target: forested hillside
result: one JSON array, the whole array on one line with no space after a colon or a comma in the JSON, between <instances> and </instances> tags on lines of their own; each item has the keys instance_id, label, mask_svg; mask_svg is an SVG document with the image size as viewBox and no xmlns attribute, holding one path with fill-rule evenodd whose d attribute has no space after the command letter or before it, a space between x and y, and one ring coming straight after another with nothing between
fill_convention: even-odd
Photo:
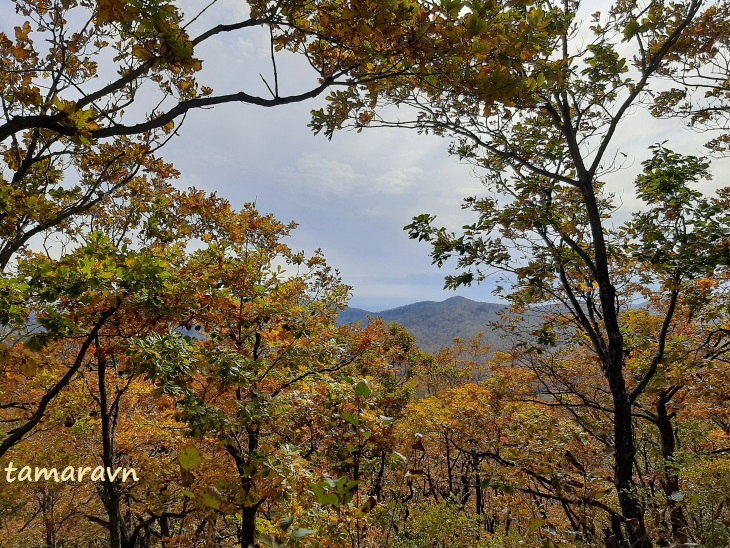
<instances>
[{"instance_id":1,"label":"forested hillside","mask_svg":"<svg viewBox=\"0 0 730 548\"><path fill-rule=\"evenodd\" d=\"M163 0L4 0L0 21L0 545L11 547L449 548L730 547L730 188L726 185L730 103L730 2L615 0L594 13L578 3L535 0L255 0L198 4ZM510 310L498 330L488 329L504 307L457 298L384 311L381 319L354 323L361 311L346 309L353 290L321 252L295 247L296 225L257 208L256 194L268 181L235 181L244 201L214 191L223 162L234 162L241 177L251 168L238 157L199 156L207 171L198 188L183 188L181 174L164 156L187 118L210 116L214 106L248 114L311 100L310 128L332 140L345 128L364 132L388 129L449 138L451 154L472 166L484 189L464 198L454 180L428 195L429 203L464 199L459 223L427 211L414 216L404 230L429 251L434 267L448 267L447 289L492 280ZM389 173L377 182L330 161L333 175L321 184L359 204L357 192L343 192L337 177L380 193L384 202L399 193L420 193L419 178ZM301 182L283 126L273 143L240 142L240 151L269 149ZM673 128L632 164L632 135L662 120ZM225 56L227 90L213 89L203 68L212 56ZM684 138L693 130L706 139L704 156ZM356 211L366 217L374 224L383 218L378 211Z\"/></svg>"},{"instance_id":2,"label":"forested hillside","mask_svg":"<svg viewBox=\"0 0 730 548\"><path fill-rule=\"evenodd\" d=\"M495 333L496 326L502 322L500 314L507 312L507 306L494 303L483 303L460 297L453 297L441 302L425 301L379 312L372 312L349 307L340 314L338 322L345 323L367 322L368 317L381 318L386 322L400 324L408 330L422 350L433 353L452 345L455 338L468 339L483 333L482 343L496 350L507 350L510 346L510 339Z\"/></svg>"}]
</instances>

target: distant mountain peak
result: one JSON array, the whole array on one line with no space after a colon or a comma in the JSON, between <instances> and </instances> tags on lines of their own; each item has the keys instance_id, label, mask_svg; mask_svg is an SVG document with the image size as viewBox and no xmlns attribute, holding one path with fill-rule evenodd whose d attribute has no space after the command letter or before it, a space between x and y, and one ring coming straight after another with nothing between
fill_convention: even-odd
<instances>
[{"instance_id":1,"label":"distant mountain peak","mask_svg":"<svg viewBox=\"0 0 730 548\"><path fill-rule=\"evenodd\" d=\"M483 303L461 296L457 295L446 299L447 300L442 301L442 303L447 303L466 302L470 303L487 304L494 304L492 303Z\"/></svg>"},{"instance_id":2,"label":"distant mountain peak","mask_svg":"<svg viewBox=\"0 0 730 548\"><path fill-rule=\"evenodd\" d=\"M368 316L380 317L387 322L396 322L404 326L415 338L420 347L425 351L435 352L442 348L451 346L455 337L466 339L482 332L485 333L485 343L497 346L498 341L490 342L492 330L489 324L499 320L498 314L506 310L506 304L475 301L461 296L454 296L442 301L422 301L378 312L371 312L356 308L348 308L340 314L339 322L345 324L366 321Z\"/></svg>"}]
</instances>

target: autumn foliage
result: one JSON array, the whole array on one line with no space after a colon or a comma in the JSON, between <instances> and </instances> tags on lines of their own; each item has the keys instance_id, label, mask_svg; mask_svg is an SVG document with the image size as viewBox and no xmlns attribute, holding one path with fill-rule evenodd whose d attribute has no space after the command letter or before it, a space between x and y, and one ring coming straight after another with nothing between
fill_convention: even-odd
<instances>
[{"instance_id":1,"label":"autumn foliage","mask_svg":"<svg viewBox=\"0 0 730 548\"><path fill-rule=\"evenodd\" d=\"M619 218L611 177L621 167L614 137L630 112L639 107L713 133L708 146L716 155L727 152L729 9L726 2L617 1L607 12L585 17L576 2L506 1L249 1L247 17L192 32L196 17L163 0L16 0L13 29L0 27L0 453L0 529L6 546L229 547L578 547L730 546L730 430L729 339L730 190L698 191L710 175L710 159L674 151L667 142L651 147L633 186L639 210ZM393 126L452 137L452 152L483 171L489 195L466 198L465 206L476 218L457 233L435 226L435 216L424 213L406 227L411 237L429 243L435 265L456 261L459 272L446 280L450 287L482 281L497 270L506 275L510 312L496 328L512 345L508 352L492 352L478 336L429 356L403 328L374 319L356 326L338 323L351 291L319 251L304 253L286 243L294 228L246 203L241 209L213 193L175 187L178 172L160 156L188 112L231 102L268 108L324 95L328 106L312 111L312 128L331 138L339 127ZM221 95L205 84L196 47L217 35L264 31L269 36L271 68L265 97L246 89ZM313 72L306 90L287 95L277 67L280 51L298 54ZM388 120L381 106L399 106L415 117Z\"/></svg>"}]
</instances>

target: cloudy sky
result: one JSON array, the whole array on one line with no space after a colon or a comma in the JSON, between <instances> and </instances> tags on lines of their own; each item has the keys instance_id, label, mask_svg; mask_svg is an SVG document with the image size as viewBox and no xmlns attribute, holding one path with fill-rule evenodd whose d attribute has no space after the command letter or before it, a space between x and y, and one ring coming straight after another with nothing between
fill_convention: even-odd
<instances>
[{"instance_id":1,"label":"cloudy sky","mask_svg":"<svg viewBox=\"0 0 730 548\"><path fill-rule=\"evenodd\" d=\"M454 292L442 290L443 276L450 271L430 265L428 245L409 240L402 228L415 215L427 212L437 214L440 223L456 228L471 220L460 207L462 198L483 191L476 172L447 155L448 140L401 130L371 129L361 133L341 132L331 141L322 136L314 136L307 126L310 109L322 107L324 96L304 103L270 109L236 104L190 114L179 133L165 149L164 156L183 172L181 185L214 190L237 206L254 200L260 211L274 213L280 220L300 223L290 245L309 252L320 247L330 263L341 271L343 280L354 288L351 304L374 312L421 300L442 300L458 294L475 300L496 301L492 293L496 281ZM222 93L243 90L265 96L267 92L258 74L270 76L266 35L250 32L211 39L195 53L205 61L200 81ZM626 170L614 176L611 185L621 196L627 211L636 204L629 189L650 144L670 138L669 147L687 154L700 154L703 137L683 130L676 122L658 122L637 110L621 129L618 144L628 156ZM278 65L282 93L303 91L316 80L301 60L285 56ZM241 2L221 0L189 29L192 36L217 19L234 20L245 16Z\"/></svg>"}]
</instances>

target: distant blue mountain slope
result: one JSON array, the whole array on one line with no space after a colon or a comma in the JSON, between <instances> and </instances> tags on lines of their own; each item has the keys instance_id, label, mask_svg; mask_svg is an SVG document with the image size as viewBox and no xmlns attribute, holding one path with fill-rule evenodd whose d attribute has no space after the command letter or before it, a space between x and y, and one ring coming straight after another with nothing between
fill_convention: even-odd
<instances>
[{"instance_id":1,"label":"distant blue mountain slope","mask_svg":"<svg viewBox=\"0 0 730 548\"><path fill-rule=\"evenodd\" d=\"M339 320L341 324L353 323L366 320L368 316L381 317L388 322L396 322L404 326L415 338L421 349L432 352L451 345L455 337L467 338L484 331L484 341L501 350L508 346L488 324L499 320L498 314L506 310L505 304L477 302L457 295L442 302L427 301L419 302L380 312L371 312L357 308L349 308L340 314Z\"/></svg>"}]
</instances>

